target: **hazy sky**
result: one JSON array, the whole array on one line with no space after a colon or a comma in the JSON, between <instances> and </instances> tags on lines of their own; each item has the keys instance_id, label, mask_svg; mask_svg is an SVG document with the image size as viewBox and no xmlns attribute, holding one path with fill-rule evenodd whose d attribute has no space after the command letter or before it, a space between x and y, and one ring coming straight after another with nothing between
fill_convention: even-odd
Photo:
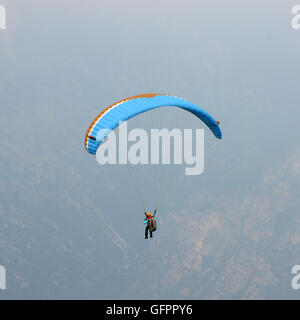
<instances>
[{"instance_id":1,"label":"hazy sky","mask_svg":"<svg viewBox=\"0 0 300 320\"><path fill-rule=\"evenodd\" d=\"M228 1L144 1L34 1L0 0L7 10L7 30L0 30L0 142L1 179L0 212L3 223L0 227L0 264L8 269L8 290L0 293L4 298L59 297L120 298L119 291L127 287L126 276L134 283L128 290L129 296L136 299L141 285L137 282L147 262L143 239L142 206L133 183L132 168L100 167L94 158L85 151L83 143L85 132L93 118L105 107L125 97L148 92L164 92L182 97L203 107L221 122L224 138L219 144L208 140L204 175L188 179L182 176L183 168L171 168L166 174L165 188L174 185L159 217L162 221L161 240L154 246L162 252L161 265L167 259L173 268L176 263L169 256L174 249L166 240L175 237L170 214L193 213L213 207L214 213L207 213L213 220L215 212L227 212L234 229L235 219L247 201L255 203L261 192L258 188L276 168L283 168L294 159L293 166L297 168L299 141L299 82L300 31L291 28L291 9L298 0ZM178 295L174 294L165 279L166 289L152 294L152 298L180 297L205 298L205 294L189 286L186 291L178 281ZM283 290L282 283L289 283L290 265L279 271L276 290L263 291L262 296L283 298L294 293ZM155 114L142 118L131 124L150 127L167 117L167 113ZM144 168L145 180L134 180L146 196L152 187L153 176L150 168ZM196 128L200 124L191 116L183 117L181 112L175 112L174 125ZM193 278L199 276L199 286L215 287L213 282L203 278L197 267ZM222 298L241 298L243 293L234 294L224 291ZM282 195L266 194L270 204L275 199L287 199ZM286 175L278 175L278 186L287 185ZM231 259L226 247L220 259L226 262ZM219 239L226 235L212 235L207 229L200 234ZM212 271L216 266L203 258L202 267L209 265ZM268 249L262 246L259 250L253 245L253 255ZM110 282L112 269L118 276L114 283ZM285 258L278 253L278 265L283 265ZM189 238L187 233L178 240L179 244ZM296 257L291 254L289 262L296 264ZM97 286L104 278L106 282L102 289ZM197 221L197 215L191 215L189 222ZM207 252L203 253L196 250L194 254L204 257ZM295 208L298 203L297 196L291 202ZM72 287L73 280L77 279L78 287ZM55 260L57 265L49 266L49 261ZM128 217L124 226L122 215ZM211 297L221 298L212 292ZM131 265L132 258L138 259Z\"/></svg>"}]
</instances>

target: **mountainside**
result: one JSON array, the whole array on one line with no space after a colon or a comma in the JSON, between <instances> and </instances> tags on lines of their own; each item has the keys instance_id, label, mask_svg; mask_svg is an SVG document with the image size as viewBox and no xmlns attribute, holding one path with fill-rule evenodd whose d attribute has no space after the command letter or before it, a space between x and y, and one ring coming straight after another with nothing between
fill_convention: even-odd
<instances>
[{"instance_id":1,"label":"mountainside","mask_svg":"<svg viewBox=\"0 0 300 320\"><path fill-rule=\"evenodd\" d=\"M233 199L223 198L211 198L207 208L199 212L195 208L203 206L203 195L195 193L186 202L186 209L179 212L171 213L163 219L159 238L153 247L146 247L145 252L135 262L140 267L133 267L133 273L141 275L140 280L126 290L122 297L137 297L136 293L144 283L148 283L139 295L142 298L149 298L240 299L297 298L297 292L291 289L291 269L293 265L297 264L300 251L299 243L300 219L298 212L299 204L300 152L299 148L281 167L272 169L262 177L261 183L248 195L233 195Z\"/></svg>"},{"instance_id":2,"label":"mountainside","mask_svg":"<svg viewBox=\"0 0 300 320\"><path fill-rule=\"evenodd\" d=\"M4 147L1 154L1 200L0 213L2 222L0 227L1 255L0 263L6 267L8 275L8 288L2 298L40 297L47 298L87 298L194 299L252 299L297 297L290 285L291 278L290 269L298 262L300 237L299 198L300 152L298 148L279 168L270 168L250 193L236 192L231 197L213 193L209 190L191 193L177 210L163 212L159 217L159 229L152 240L143 240L143 226L139 222L140 230L132 229L132 219L122 219L120 228L118 213L104 212L101 204L105 200L93 186L101 186L98 175L88 168L85 175L79 174L77 166L82 159L71 160L67 150L51 155L41 149L41 153L33 158L29 153L35 136L24 141L24 148L17 148L8 139L4 139Z\"/></svg>"}]
</instances>

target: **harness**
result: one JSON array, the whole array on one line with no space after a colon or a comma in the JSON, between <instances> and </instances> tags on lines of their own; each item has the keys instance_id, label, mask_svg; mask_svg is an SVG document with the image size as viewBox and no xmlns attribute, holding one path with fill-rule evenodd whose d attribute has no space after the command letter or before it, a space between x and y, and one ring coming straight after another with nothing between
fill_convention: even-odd
<instances>
[{"instance_id":1,"label":"harness","mask_svg":"<svg viewBox=\"0 0 300 320\"><path fill-rule=\"evenodd\" d=\"M157 224L156 219L155 221L154 217L153 218L152 216L147 218L148 220L148 226L150 231L152 232L156 230Z\"/></svg>"}]
</instances>

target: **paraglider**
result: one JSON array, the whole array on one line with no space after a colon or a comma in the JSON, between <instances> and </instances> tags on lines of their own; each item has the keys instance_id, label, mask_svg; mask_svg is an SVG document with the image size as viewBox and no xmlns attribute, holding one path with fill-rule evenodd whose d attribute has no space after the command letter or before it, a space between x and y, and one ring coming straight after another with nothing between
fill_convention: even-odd
<instances>
[{"instance_id":1,"label":"paraglider","mask_svg":"<svg viewBox=\"0 0 300 320\"><path fill-rule=\"evenodd\" d=\"M150 238L154 237L153 236L152 234L155 230L156 232L157 224L157 223L155 219L154 220L157 210L155 209L153 216L148 212L147 214L145 211L145 215L144 224L146 224L145 233L145 239L148 239L148 231L150 234Z\"/></svg>"},{"instance_id":2,"label":"paraglider","mask_svg":"<svg viewBox=\"0 0 300 320\"><path fill-rule=\"evenodd\" d=\"M178 97L159 93L154 94L143 94L127 98L113 104L106 108L97 115L90 125L86 133L84 142L86 150L91 154L95 155L98 149L106 140L109 133L119 127L121 123L126 121L140 114L157 108L168 107L175 107L180 108L193 114L203 122L217 139L222 139L222 133L219 124L221 123L215 120L212 116L203 109L192 103ZM145 239L148 239L148 233L150 233L150 238L152 238L152 234L156 229L156 222L154 218L157 210L155 210L153 216L149 213L145 213L146 217L144 221L146 225L145 232Z\"/></svg>"},{"instance_id":3,"label":"paraglider","mask_svg":"<svg viewBox=\"0 0 300 320\"><path fill-rule=\"evenodd\" d=\"M113 104L102 111L92 122L86 133L85 140L85 147L88 152L92 154L96 154L97 149L105 139L108 133L118 127L120 123L147 111L161 107L171 106L180 108L190 112L196 116L206 124L216 138L221 139L222 137L222 133L218 123L211 115L201 108L187 101L177 97L164 94L144 94L125 99Z\"/></svg>"}]
</instances>

